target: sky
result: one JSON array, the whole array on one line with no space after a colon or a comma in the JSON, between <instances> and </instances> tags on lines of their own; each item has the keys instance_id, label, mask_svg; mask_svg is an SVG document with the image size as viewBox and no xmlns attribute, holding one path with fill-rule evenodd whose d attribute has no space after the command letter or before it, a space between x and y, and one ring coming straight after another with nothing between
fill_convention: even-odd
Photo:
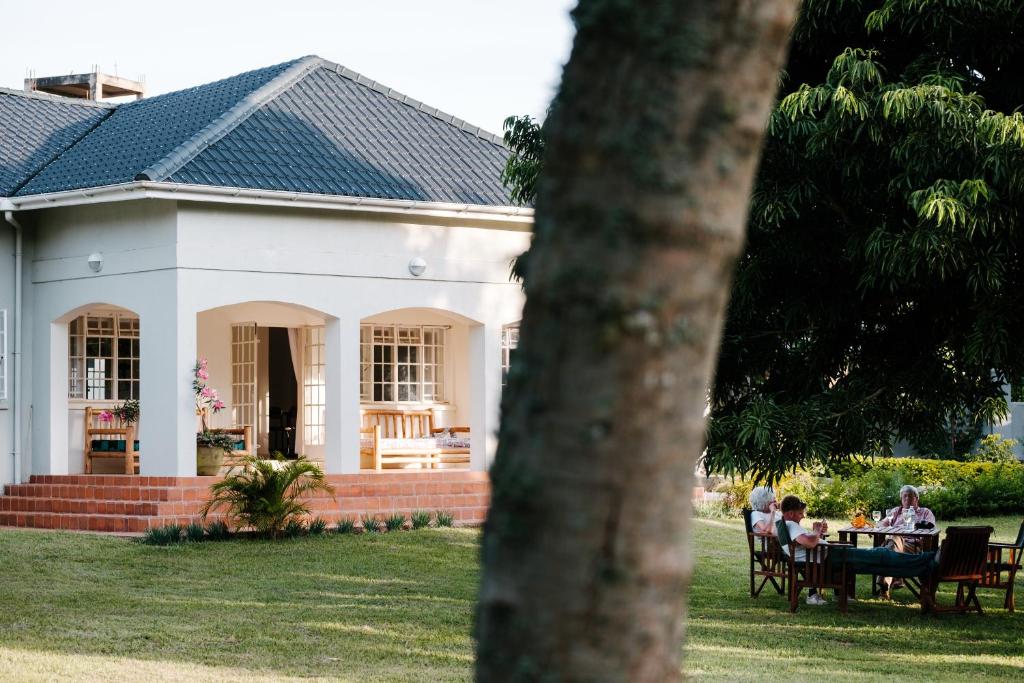
<instances>
[{"instance_id":1,"label":"sky","mask_svg":"<svg viewBox=\"0 0 1024 683\"><path fill-rule=\"evenodd\" d=\"M501 134L503 119L512 114L528 114L541 119L555 90L571 47L573 29L568 13L575 0L247 0L174 0L170 2L33 0L0 0L0 14L5 20L5 36L0 42L0 87L21 89L30 69L37 77L90 72L97 63L102 71L133 79L144 77L148 97L193 86L312 53L345 66L398 91L496 134Z\"/></svg>"}]
</instances>

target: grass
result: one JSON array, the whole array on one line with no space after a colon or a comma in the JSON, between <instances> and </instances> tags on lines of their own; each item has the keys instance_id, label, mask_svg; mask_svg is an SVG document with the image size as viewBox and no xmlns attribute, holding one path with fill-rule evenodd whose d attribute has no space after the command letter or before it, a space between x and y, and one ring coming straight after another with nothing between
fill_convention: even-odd
<instances>
[{"instance_id":1,"label":"grass","mask_svg":"<svg viewBox=\"0 0 1024 683\"><path fill-rule=\"evenodd\" d=\"M0 531L0 595L0 679L37 680L65 679L246 680L328 679L342 681L467 681L472 677L472 614L478 580L478 532L462 528L385 534L330 534L284 542L245 540L157 547L122 539L79 534ZM1002 680L1019 675L1024 663L1024 614L1007 615L994 592L981 594L987 615L921 617L917 606L898 593L894 604L862 598L844 618L833 605L788 612L783 598L767 591L757 600L747 597L745 540L739 520L695 520L693 527L697 563L689 607L687 669L695 680L761 681L828 677L836 681ZM994 524L997 538L1008 540L1015 534L1019 518L969 520Z\"/></svg>"}]
</instances>

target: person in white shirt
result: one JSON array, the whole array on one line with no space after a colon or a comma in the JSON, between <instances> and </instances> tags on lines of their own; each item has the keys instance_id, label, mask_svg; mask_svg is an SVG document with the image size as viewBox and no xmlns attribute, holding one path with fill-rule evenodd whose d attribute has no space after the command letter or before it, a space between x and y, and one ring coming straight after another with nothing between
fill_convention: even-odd
<instances>
[{"instance_id":1,"label":"person in white shirt","mask_svg":"<svg viewBox=\"0 0 1024 683\"><path fill-rule=\"evenodd\" d=\"M776 534L775 524L781 517L781 513L777 509L776 497L772 488L764 486L754 488L749 497L751 509L751 527L757 533L765 533Z\"/></svg>"},{"instance_id":2,"label":"person in white shirt","mask_svg":"<svg viewBox=\"0 0 1024 683\"><path fill-rule=\"evenodd\" d=\"M794 495L786 495L781 502L781 512L791 539L797 546L793 560L798 563L804 562L806 558L806 549L812 549L821 544L828 544L821 536L827 532L827 522L823 520L814 522L812 526L813 530L809 532L800 525L800 521L804 518L806 505L800 498ZM810 587L806 603L810 605L824 605L827 601L819 595L816 589ZM789 552L788 545L784 545L783 550L788 556Z\"/></svg>"}]
</instances>

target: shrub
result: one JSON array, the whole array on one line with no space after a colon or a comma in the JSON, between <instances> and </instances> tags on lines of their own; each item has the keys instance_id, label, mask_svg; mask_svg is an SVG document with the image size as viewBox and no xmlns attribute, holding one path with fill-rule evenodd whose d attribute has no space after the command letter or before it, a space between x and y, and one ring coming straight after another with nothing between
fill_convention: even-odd
<instances>
[{"instance_id":1,"label":"shrub","mask_svg":"<svg viewBox=\"0 0 1024 683\"><path fill-rule=\"evenodd\" d=\"M751 492L755 485L754 480L732 479L734 480L724 482L715 487L715 492L723 494L724 503L727 508L737 514L744 508L749 507L749 499Z\"/></svg>"},{"instance_id":2,"label":"shrub","mask_svg":"<svg viewBox=\"0 0 1024 683\"><path fill-rule=\"evenodd\" d=\"M286 522L282 531L282 535L287 538L295 538L301 536L304 530L304 526L301 520L297 518L292 518Z\"/></svg>"},{"instance_id":3,"label":"shrub","mask_svg":"<svg viewBox=\"0 0 1024 683\"><path fill-rule=\"evenodd\" d=\"M225 507L228 516L234 520L237 528L249 527L271 538L277 538L289 523L308 515L310 509L299 499L307 493L317 491L333 492L333 488L327 483L323 471L315 464L300 456L297 460L284 463L263 460L253 456L247 456L244 460L244 467L211 486L212 496L202 509L203 518L212 510Z\"/></svg>"},{"instance_id":4,"label":"shrub","mask_svg":"<svg viewBox=\"0 0 1024 683\"><path fill-rule=\"evenodd\" d=\"M191 522L184 530L185 539L189 542L201 542L205 540L205 530L202 524L195 522Z\"/></svg>"},{"instance_id":5,"label":"shrub","mask_svg":"<svg viewBox=\"0 0 1024 683\"><path fill-rule=\"evenodd\" d=\"M315 517L309 524L308 531L309 535L321 535L327 530L327 523L322 517Z\"/></svg>"},{"instance_id":6,"label":"shrub","mask_svg":"<svg viewBox=\"0 0 1024 683\"><path fill-rule=\"evenodd\" d=\"M449 511L438 510L435 514L436 524L439 527L454 527L454 514Z\"/></svg>"},{"instance_id":7,"label":"shrub","mask_svg":"<svg viewBox=\"0 0 1024 683\"><path fill-rule=\"evenodd\" d=\"M429 526L431 519L429 511L417 510L411 514L412 529L421 529Z\"/></svg>"},{"instance_id":8,"label":"shrub","mask_svg":"<svg viewBox=\"0 0 1024 683\"><path fill-rule=\"evenodd\" d=\"M395 513L388 516L384 519L384 526L389 531L396 531L401 529L405 522L405 516L399 513Z\"/></svg>"},{"instance_id":9,"label":"shrub","mask_svg":"<svg viewBox=\"0 0 1024 683\"><path fill-rule=\"evenodd\" d=\"M349 534L353 532L355 527L355 521L349 517L344 519L340 520L335 531L340 534Z\"/></svg>"},{"instance_id":10,"label":"shrub","mask_svg":"<svg viewBox=\"0 0 1024 683\"><path fill-rule=\"evenodd\" d=\"M974 462L1016 462L1017 460L1014 450L1018 443L1015 439L1003 439L1000 433L992 433L981 439L976 450L967 456L966 460Z\"/></svg>"},{"instance_id":11,"label":"shrub","mask_svg":"<svg viewBox=\"0 0 1024 683\"><path fill-rule=\"evenodd\" d=\"M161 527L151 528L146 531L142 542L151 545L165 546L181 542L183 529L179 524L169 524Z\"/></svg>"},{"instance_id":12,"label":"shrub","mask_svg":"<svg viewBox=\"0 0 1024 683\"><path fill-rule=\"evenodd\" d=\"M708 519L723 519L736 516L724 497L723 499L698 501L694 502L693 513L694 517Z\"/></svg>"},{"instance_id":13,"label":"shrub","mask_svg":"<svg viewBox=\"0 0 1024 683\"><path fill-rule=\"evenodd\" d=\"M363 520L363 527L366 532L374 533L378 533L380 530L380 523L377 519L372 516L368 515Z\"/></svg>"},{"instance_id":14,"label":"shrub","mask_svg":"<svg viewBox=\"0 0 1024 683\"><path fill-rule=\"evenodd\" d=\"M228 524L221 520L215 520L207 525L206 532L208 540L215 541L220 541L228 539L230 535Z\"/></svg>"}]
</instances>

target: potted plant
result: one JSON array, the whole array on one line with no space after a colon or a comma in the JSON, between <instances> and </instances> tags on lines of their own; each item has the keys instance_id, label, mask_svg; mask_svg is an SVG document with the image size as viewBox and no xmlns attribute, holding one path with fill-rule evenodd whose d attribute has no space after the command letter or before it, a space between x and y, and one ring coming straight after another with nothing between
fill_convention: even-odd
<instances>
[{"instance_id":1,"label":"potted plant","mask_svg":"<svg viewBox=\"0 0 1024 683\"><path fill-rule=\"evenodd\" d=\"M199 359L194 366L192 386L195 395L196 413L200 418L202 427L196 438L197 450L197 474L205 476L218 474L223 462L224 452L234 447L234 437L219 430L211 430L207 422L210 412L216 414L226 407L220 399L216 390L208 386L206 382L209 378L206 359Z\"/></svg>"},{"instance_id":2,"label":"potted plant","mask_svg":"<svg viewBox=\"0 0 1024 683\"><path fill-rule=\"evenodd\" d=\"M122 427L128 427L137 423L139 419L140 407L138 400L127 400L123 403L111 409L101 411L98 416L99 420L109 426L116 417ZM99 450L125 451L126 441L106 440ZM134 439L134 450L137 451L139 447L138 440Z\"/></svg>"},{"instance_id":3,"label":"potted plant","mask_svg":"<svg viewBox=\"0 0 1024 683\"><path fill-rule=\"evenodd\" d=\"M215 429L198 432L196 436L197 450L197 474L203 476L214 476L218 474L223 462L225 451L230 451L234 446L235 437L220 430Z\"/></svg>"}]
</instances>

